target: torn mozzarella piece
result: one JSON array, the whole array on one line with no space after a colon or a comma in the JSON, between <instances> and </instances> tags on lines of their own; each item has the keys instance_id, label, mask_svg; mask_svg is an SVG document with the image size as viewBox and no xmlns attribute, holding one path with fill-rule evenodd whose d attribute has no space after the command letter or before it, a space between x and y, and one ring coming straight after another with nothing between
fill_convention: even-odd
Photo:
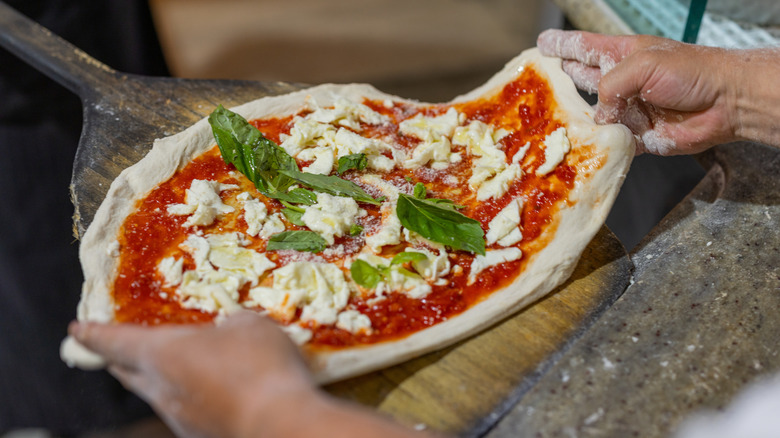
<instances>
[{"instance_id":1,"label":"torn mozzarella piece","mask_svg":"<svg viewBox=\"0 0 780 438\"><path fill-rule=\"evenodd\" d=\"M197 309L206 312L230 313L240 308L238 303L239 295L238 291L241 285L240 280L235 276L225 272L211 271L200 273L196 271L186 271L183 276L182 281L177 289L177 293L181 298L181 303L184 308Z\"/></svg>"},{"instance_id":2,"label":"torn mozzarella piece","mask_svg":"<svg viewBox=\"0 0 780 438\"><path fill-rule=\"evenodd\" d=\"M360 177L360 181L365 184L369 185L378 189L387 200L382 205L380 209L381 221L379 228L366 236L366 244L373 252L377 253L381 252L381 248L386 245L394 245L400 243L402 226L400 221L396 214L396 204L400 191L397 187L393 185L376 175L370 174L365 174Z\"/></svg>"},{"instance_id":3,"label":"torn mozzarella piece","mask_svg":"<svg viewBox=\"0 0 780 438\"><path fill-rule=\"evenodd\" d=\"M273 287L257 287L250 289L249 296L252 303L256 303L262 306L272 314L287 320L291 319L298 307L302 308L300 319L305 322L312 321L325 325L336 323L339 312L346 307L350 294L350 290L343 273L336 265L326 263L306 262L293 262L273 271Z\"/></svg>"},{"instance_id":4,"label":"torn mozzarella piece","mask_svg":"<svg viewBox=\"0 0 780 438\"><path fill-rule=\"evenodd\" d=\"M325 123L321 123L308 117L304 117L296 116L293 120L293 124L289 135L283 137L283 141L279 146L292 156L296 156L306 148L320 146L327 146L333 142L337 128Z\"/></svg>"},{"instance_id":5,"label":"torn mozzarella piece","mask_svg":"<svg viewBox=\"0 0 780 438\"><path fill-rule=\"evenodd\" d=\"M522 233L519 228L521 218L522 204L522 198L515 198L494 217L488 224L488 230L485 237L487 245L491 245L497 242L502 246L510 246L522 240Z\"/></svg>"},{"instance_id":6,"label":"torn mozzarella piece","mask_svg":"<svg viewBox=\"0 0 780 438\"><path fill-rule=\"evenodd\" d=\"M321 146L302 150L296 158L306 161L313 161L309 166L302 168L302 171L315 174L329 175L333 169L335 161L332 148Z\"/></svg>"},{"instance_id":7,"label":"torn mozzarella piece","mask_svg":"<svg viewBox=\"0 0 780 438\"><path fill-rule=\"evenodd\" d=\"M362 333L370 333L372 325L371 324L371 320L365 315L353 309L348 309L339 313L337 318L336 327L354 334Z\"/></svg>"},{"instance_id":8,"label":"torn mozzarella piece","mask_svg":"<svg viewBox=\"0 0 780 438\"><path fill-rule=\"evenodd\" d=\"M311 339L313 335L311 330L302 327L296 324L291 324L289 325L281 326L282 330L286 333L295 344L300 346L306 343Z\"/></svg>"},{"instance_id":9,"label":"torn mozzarella piece","mask_svg":"<svg viewBox=\"0 0 780 438\"><path fill-rule=\"evenodd\" d=\"M394 149L386 143L378 139L368 138L362 136L344 128L340 128L334 137L332 146L338 158L354 154L365 154L367 161L367 168L375 170L388 171L395 167L395 161L392 159L383 155L384 152L389 152Z\"/></svg>"},{"instance_id":10,"label":"torn mozzarella piece","mask_svg":"<svg viewBox=\"0 0 780 438\"><path fill-rule=\"evenodd\" d=\"M388 201L396 202L401 192L399 188L378 176L374 174L364 174L359 177L360 182L374 187L379 190Z\"/></svg>"},{"instance_id":11,"label":"torn mozzarella piece","mask_svg":"<svg viewBox=\"0 0 780 438\"><path fill-rule=\"evenodd\" d=\"M366 245L375 253L380 253L383 246L400 244L402 225L396 213L396 202L384 202L380 210L381 218L381 223L378 231L366 236L365 241Z\"/></svg>"},{"instance_id":12,"label":"torn mozzarella piece","mask_svg":"<svg viewBox=\"0 0 780 438\"><path fill-rule=\"evenodd\" d=\"M267 217L267 208L264 203L254 198L245 200L243 204L244 212L244 218L247 225L247 234L251 236L257 236L260 231L263 227L263 223Z\"/></svg>"},{"instance_id":13,"label":"torn mozzarella piece","mask_svg":"<svg viewBox=\"0 0 780 438\"><path fill-rule=\"evenodd\" d=\"M191 215L182 226L188 227L196 225L201 226L206 226L212 224L217 216L228 213L233 212L234 208L223 203L220 197L222 191L238 189L239 187L233 184L223 184L216 181L195 179L185 193L185 204L172 204L167 207L168 214L179 215Z\"/></svg>"},{"instance_id":14,"label":"torn mozzarella piece","mask_svg":"<svg viewBox=\"0 0 780 438\"><path fill-rule=\"evenodd\" d=\"M418 114L411 118L399 123L399 131L406 135L413 136L422 140L412 152L411 156L403 161L403 168L416 168L431 163L431 167L435 169L444 169L451 163L460 161L460 155L451 153L451 143L449 139L459 124L459 115L454 108L450 108L445 114L434 117L428 117Z\"/></svg>"},{"instance_id":15,"label":"torn mozzarella piece","mask_svg":"<svg viewBox=\"0 0 780 438\"><path fill-rule=\"evenodd\" d=\"M411 157L403 162L403 167L408 168L417 168L425 165L431 162L431 167L438 170L445 168L451 163L450 157L451 153L451 144L449 139L445 137L441 137L431 141L425 141L416 146L412 153Z\"/></svg>"},{"instance_id":16,"label":"torn mozzarella piece","mask_svg":"<svg viewBox=\"0 0 780 438\"><path fill-rule=\"evenodd\" d=\"M523 175L518 162L508 165L505 154L499 144L500 140L509 133L503 129L496 130L491 126L479 121L473 121L466 127L460 127L456 129L453 138L453 144L466 146L469 152L478 158L474 161L472 168L472 174L468 181L469 185L477 191L477 199L481 201L502 196L507 191L511 182Z\"/></svg>"},{"instance_id":17,"label":"torn mozzarella piece","mask_svg":"<svg viewBox=\"0 0 780 438\"><path fill-rule=\"evenodd\" d=\"M196 269L183 272L179 282L175 283L177 264L182 261L162 260L157 269L165 276L166 281L178 286L176 290L184 307L198 309L207 312L217 312L221 314L238 309L239 289L246 284L256 285L263 274L276 266L265 255L248 248L243 247L247 242L241 233L229 233L220 235L210 235L206 238L191 234L179 247L190 253L196 265Z\"/></svg>"},{"instance_id":18,"label":"torn mozzarella piece","mask_svg":"<svg viewBox=\"0 0 780 438\"><path fill-rule=\"evenodd\" d=\"M387 293L394 292L401 293L415 299L423 298L429 294L432 289L430 284L421 276L405 269L400 264L391 265L391 260L386 258L365 252L358 255L356 259L364 261L375 267L387 267L386 275L384 279L377 284L375 291L376 297L382 297Z\"/></svg>"},{"instance_id":19,"label":"torn mozzarella piece","mask_svg":"<svg viewBox=\"0 0 780 438\"><path fill-rule=\"evenodd\" d=\"M254 286L258 283L259 277L269 270L275 267L275 263L269 260L266 255L253 250L242 247L247 243L244 241L240 241L241 233L229 233L218 235L209 235L206 239L210 246L209 261L213 266L223 272L227 272L237 277L241 280L242 284L249 283Z\"/></svg>"},{"instance_id":20,"label":"torn mozzarella piece","mask_svg":"<svg viewBox=\"0 0 780 438\"><path fill-rule=\"evenodd\" d=\"M350 227L354 224L356 218L366 214L365 210L360 209L356 201L351 198L328 195L327 193L317 192L317 203L313 205L304 207L305 211L301 217L301 219L306 226L321 236L331 245L334 243L334 237L342 236L349 232Z\"/></svg>"},{"instance_id":21,"label":"torn mozzarella piece","mask_svg":"<svg viewBox=\"0 0 780 438\"><path fill-rule=\"evenodd\" d=\"M286 228L284 223L282 219L282 213L274 213L266 218L266 219L263 223L262 229L258 232L257 237L260 237L266 239L270 238L272 235L277 234L283 232Z\"/></svg>"},{"instance_id":22,"label":"torn mozzarella piece","mask_svg":"<svg viewBox=\"0 0 780 438\"><path fill-rule=\"evenodd\" d=\"M447 112L441 115L433 117L427 117L420 113L411 118L404 120L399 125L399 132L406 135L413 136L424 141L432 141L442 137L451 137L456 128L459 124L459 114L455 108L450 108Z\"/></svg>"},{"instance_id":23,"label":"torn mozzarella piece","mask_svg":"<svg viewBox=\"0 0 780 438\"><path fill-rule=\"evenodd\" d=\"M180 248L188 252L192 257L196 266L195 270L200 272L213 270L213 267L208 260L210 250L210 246L207 240L203 237L194 234L189 236L186 240L179 245Z\"/></svg>"},{"instance_id":24,"label":"torn mozzarella piece","mask_svg":"<svg viewBox=\"0 0 780 438\"><path fill-rule=\"evenodd\" d=\"M485 201L492 198L499 198L507 192L511 184L522 176L522 170L518 164L511 164L490 179L481 184L477 192L477 201Z\"/></svg>"},{"instance_id":25,"label":"torn mozzarella piece","mask_svg":"<svg viewBox=\"0 0 780 438\"><path fill-rule=\"evenodd\" d=\"M384 283L389 290L396 292L402 293L413 299L419 299L425 297L432 291L432 287L425 279L418 275L407 271L401 270L399 265L393 265L390 271L389 278L386 282L381 282L377 289Z\"/></svg>"},{"instance_id":26,"label":"torn mozzarella piece","mask_svg":"<svg viewBox=\"0 0 780 438\"><path fill-rule=\"evenodd\" d=\"M449 259L448 254L445 249L444 245L440 245L436 250L438 254L425 248L406 248L406 252L416 252L424 254L427 260L412 261L412 265L419 274L428 281L436 284L445 276L449 274L451 269L451 263Z\"/></svg>"},{"instance_id":27,"label":"torn mozzarella piece","mask_svg":"<svg viewBox=\"0 0 780 438\"><path fill-rule=\"evenodd\" d=\"M338 98L334 103L333 108L325 108L317 107L308 117L321 123L345 126L358 131L360 128L359 121L371 125L377 125L391 122L389 118L375 111L366 105L343 98Z\"/></svg>"},{"instance_id":28,"label":"torn mozzarella piece","mask_svg":"<svg viewBox=\"0 0 780 438\"><path fill-rule=\"evenodd\" d=\"M468 126L455 128L452 138L452 143L456 145L466 146L471 154L482 157L497 154L496 150L501 152L500 156L504 157L505 162L505 156L498 145L501 139L508 135L509 131L502 129L495 130L492 126L476 120L471 122Z\"/></svg>"},{"instance_id":29,"label":"torn mozzarella piece","mask_svg":"<svg viewBox=\"0 0 780 438\"><path fill-rule=\"evenodd\" d=\"M277 319L284 321L292 321L299 305L305 299L306 291L302 289L289 289L283 290L272 287L267 287L259 286L249 290L249 299L242 304L247 307L261 306Z\"/></svg>"},{"instance_id":30,"label":"torn mozzarella piece","mask_svg":"<svg viewBox=\"0 0 780 438\"><path fill-rule=\"evenodd\" d=\"M544 163L537 168L536 173L537 176L545 176L556 168L558 164L562 162L564 157L570 150L571 146L564 127L560 127L547 136L544 141L545 149L545 158Z\"/></svg>"},{"instance_id":31,"label":"torn mozzarella piece","mask_svg":"<svg viewBox=\"0 0 780 438\"><path fill-rule=\"evenodd\" d=\"M517 164L519 165L521 162L525 157L527 153L530 148L531 144L532 143L528 142L525 145L518 149L512 158L512 163Z\"/></svg>"},{"instance_id":32,"label":"torn mozzarella piece","mask_svg":"<svg viewBox=\"0 0 780 438\"><path fill-rule=\"evenodd\" d=\"M374 112L365 105L359 104L352 109L358 112L347 118L342 117L349 105L342 103L340 107L329 109L320 109L304 117L296 116L289 135L284 137L280 146L290 155L303 160L315 162L303 170L311 173L328 174L332 171L336 159L353 154L366 154L368 168L383 171L388 171L395 167L395 160L383 154L394 150L391 146L379 139L365 137L338 125L347 126L355 130L359 129L358 120L368 123L385 123L390 121L386 117ZM362 107L369 112L363 111Z\"/></svg>"},{"instance_id":33,"label":"torn mozzarella piece","mask_svg":"<svg viewBox=\"0 0 780 438\"><path fill-rule=\"evenodd\" d=\"M469 276L467 282L468 286L472 284L476 281L476 276L484 270L493 266L520 259L522 255L522 250L512 247L498 250L488 250L485 255L477 255L471 264Z\"/></svg>"},{"instance_id":34,"label":"torn mozzarella piece","mask_svg":"<svg viewBox=\"0 0 780 438\"><path fill-rule=\"evenodd\" d=\"M177 260L173 257L166 257L159 262L157 268L164 278L164 287L172 287L181 283L183 275L183 259L181 258Z\"/></svg>"}]
</instances>

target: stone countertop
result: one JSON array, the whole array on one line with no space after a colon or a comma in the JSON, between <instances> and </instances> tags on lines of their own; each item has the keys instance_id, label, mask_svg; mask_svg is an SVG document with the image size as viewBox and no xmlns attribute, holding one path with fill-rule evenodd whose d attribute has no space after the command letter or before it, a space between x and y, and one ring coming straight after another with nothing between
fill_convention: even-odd
<instances>
[{"instance_id":1,"label":"stone countertop","mask_svg":"<svg viewBox=\"0 0 780 438\"><path fill-rule=\"evenodd\" d=\"M780 165L780 150L749 143L737 143L714 148L698 158L709 171L699 185L642 241L630 256L635 266L633 282L618 301L577 341L495 427L485 435L490 438L567 436L588 437L669 437L685 417L697 411L723 408L746 384L779 371L778 340L780 336L780 320L774 314L780 306L780 182L776 176Z\"/></svg>"}]
</instances>

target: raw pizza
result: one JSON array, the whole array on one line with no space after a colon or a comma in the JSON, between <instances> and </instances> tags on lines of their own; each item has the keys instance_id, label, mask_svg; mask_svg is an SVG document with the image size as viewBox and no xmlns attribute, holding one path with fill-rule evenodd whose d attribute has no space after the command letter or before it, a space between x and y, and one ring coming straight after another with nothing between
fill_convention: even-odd
<instances>
[{"instance_id":1,"label":"raw pizza","mask_svg":"<svg viewBox=\"0 0 780 438\"><path fill-rule=\"evenodd\" d=\"M230 110L219 107L207 118L177 135L156 141L149 155L119 175L84 236L80 252L85 278L78 319L149 324L213 322L242 308L267 313L308 353L317 380L325 383L387 366L454 342L487 327L545 295L569 277L582 251L603 223L635 152L631 133L621 125L598 126L592 121L593 110L581 99L557 59L544 58L533 48L513 60L485 85L446 104L425 104L388 95L366 85L322 85L286 95L261 99ZM89 367L88 355L70 340L63 349L64 360Z\"/></svg>"}]
</instances>

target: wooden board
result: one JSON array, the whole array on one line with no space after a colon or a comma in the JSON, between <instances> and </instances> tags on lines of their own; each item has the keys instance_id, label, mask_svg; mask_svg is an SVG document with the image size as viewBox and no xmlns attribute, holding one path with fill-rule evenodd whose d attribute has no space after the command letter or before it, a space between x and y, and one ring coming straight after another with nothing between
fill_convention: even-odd
<instances>
[{"instance_id":1,"label":"wooden board","mask_svg":"<svg viewBox=\"0 0 780 438\"><path fill-rule=\"evenodd\" d=\"M541 301L505 321L500 321L491 329L448 348L375 373L331 385L326 388L332 394L373 407L412 427L424 428L467 436L479 436L489 429L524 395L567 348L622 294L630 281L631 263L622 245L611 231L604 226L586 249L571 278L564 284Z\"/></svg>"}]
</instances>

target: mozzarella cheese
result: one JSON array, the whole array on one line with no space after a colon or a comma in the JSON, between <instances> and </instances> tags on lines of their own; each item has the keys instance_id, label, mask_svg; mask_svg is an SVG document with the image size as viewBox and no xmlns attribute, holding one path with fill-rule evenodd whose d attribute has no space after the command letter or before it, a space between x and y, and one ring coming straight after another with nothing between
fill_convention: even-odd
<instances>
[{"instance_id":1,"label":"mozzarella cheese","mask_svg":"<svg viewBox=\"0 0 780 438\"><path fill-rule=\"evenodd\" d=\"M297 156L298 159L306 161L314 161L308 166L302 168L302 171L310 173L327 175L331 173L333 169L335 161L333 151L330 147L323 146L311 148L302 150Z\"/></svg>"},{"instance_id":2,"label":"mozzarella cheese","mask_svg":"<svg viewBox=\"0 0 780 438\"><path fill-rule=\"evenodd\" d=\"M311 119L321 123L341 125L356 130L360 129L359 122L375 125L391 122L389 118L373 110L369 107L361 103L354 102L344 98L339 98L334 103L333 108L322 108L317 106L315 111L308 115Z\"/></svg>"},{"instance_id":3,"label":"mozzarella cheese","mask_svg":"<svg viewBox=\"0 0 780 438\"><path fill-rule=\"evenodd\" d=\"M266 239L270 238L273 235L285 231L285 225L282 219L282 213L274 213L266 218L266 219L263 223L262 229L258 232L257 237L260 237Z\"/></svg>"},{"instance_id":4,"label":"mozzarella cheese","mask_svg":"<svg viewBox=\"0 0 780 438\"><path fill-rule=\"evenodd\" d=\"M544 141L545 149L545 158L544 163L537 168L536 173L537 176L545 176L556 168L559 163L561 163L566 153L570 151L571 146L564 127L560 127L547 136Z\"/></svg>"},{"instance_id":5,"label":"mozzarella cheese","mask_svg":"<svg viewBox=\"0 0 780 438\"><path fill-rule=\"evenodd\" d=\"M432 290L431 285L421 276L405 269L400 264L390 265L390 259L364 252L358 255L356 259L364 261L375 267L381 267L388 268L383 272L386 274L384 280L379 282L376 287L375 292L376 297L383 297L386 293L395 292L405 294L411 298L418 299L427 296Z\"/></svg>"},{"instance_id":6,"label":"mozzarella cheese","mask_svg":"<svg viewBox=\"0 0 780 438\"><path fill-rule=\"evenodd\" d=\"M194 271L186 271L183 276L182 281L177 289L177 293L181 299L181 303L184 308L196 309L206 312L216 312L222 314L230 313L240 308L237 302L239 298L238 290L241 285L238 278L227 273L216 271L209 271L201 274Z\"/></svg>"},{"instance_id":7,"label":"mozzarella cheese","mask_svg":"<svg viewBox=\"0 0 780 438\"><path fill-rule=\"evenodd\" d=\"M460 127L455 130L453 137L453 144L466 146L469 152L478 158L473 162L472 175L468 181L470 186L477 191L477 200L483 201L503 196L512 182L522 176L522 172L518 162L508 165L505 154L499 144L500 140L509 133L503 129L496 130L491 126L479 121L473 121L466 127Z\"/></svg>"},{"instance_id":8,"label":"mozzarella cheese","mask_svg":"<svg viewBox=\"0 0 780 438\"><path fill-rule=\"evenodd\" d=\"M387 202L382 205L380 212L382 217L380 226L378 231L365 237L365 243L370 249L376 253L381 252L383 246L400 244L402 225L396 213L396 202Z\"/></svg>"},{"instance_id":9,"label":"mozzarella cheese","mask_svg":"<svg viewBox=\"0 0 780 438\"><path fill-rule=\"evenodd\" d=\"M296 313L298 307L305 297L306 291L302 289L289 289L283 290L272 287L267 287L259 286L249 290L249 299L242 303L245 307L261 306L269 312L274 317L283 321L292 321ZM276 270L273 274L276 275Z\"/></svg>"},{"instance_id":10,"label":"mozzarella cheese","mask_svg":"<svg viewBox=\"0 0 780 438\"><path fill-rule=\"evenodd\" d=\"M498 250L488 250L485 255L477 255L471 265L467 284L472 285L476 280L476 276L484 270L492 266L520 259L522 255L522 250L512 247Z\"/></svg>"},{"instance_id":11,"label":"mozzarella cheese","mask_svg":"<svg viewBox=\"0 0 780 438\"><path fill-rule=\"evenodd\" d=\"M285 326L282 326L282 330L287 334L294 343L298 345L302 345L308 342L312 338L313 334L311 330L302 327L296 324L290 324Z\"/></svg>"},{"instance_id":12,"label":"mozzarella cheese","mask_svg":"<svg viewBox=\"0 0 780 438\"><path fill-rule=\"evenodd\" d=\"M381 140L364 137L354 132L344 128L340 128L336 133L333 146L339 158L348 155L362 153L368 156L378 155L392 148Z\"/></svg>"},{"instance_id":13,"label":"mozzarella cheese","mask_svg":"<svg viewBox=\"0 0 780 438\"><path fill-rule=\"evenodd\" d=\"M449 274L451 269L451 264L447 252L442 244L436 249L437 253L425 248L407 248L405 251L422 253L427 257L426 260L417 261L413 261L412 265L419 274L428 281L438 285L443 277Z\"/></svg>"},{"instance_id":14,"label":"mozzarella cheese","mask_svg":"<svg viewBox=\"0 0 780 438\"><path fill-rule=\"evenodd\" d=\"M515 198L494 217L489 223L489 228L485 236L487 245L491 245L497 242L502 246L508 246L513 245L522 240L522 233L519 228L521 219L522 203L522 198Z\"/></svg>"},{"instance_id":15,"label":"mozzarella cheese","mask_svg":"<svg viewBox=\"0 0 780 438\"><path fill-rule=\"evenodd\" d=\"M215 218L219 215L233 212L234 208L223 203L220 197L222 191L239 189L238 185L228 184L222 184L216 181L204 180L199 180L195 179L185 193L185 204L172 204L168 206L167 210L169 214L178 215L191 215L182 226L188 227L197 225L200 226L206 226L212 224Z\"/></svg>"},{"instance_id":16,"label":"mozzarella cheese","mask_svg":"<svg viewBox=\"0 0 780 438\"><path fill-rule=\"evenodd\" d=\"M239 278L242 284L247 283L253 285L257 284L260 276L268 270L277 266L264 255L251 249L242 247L248 242L241 239L241 233L228 233L224 234L209 235L206 239L210 248L208 260L211 264L222 272L226 272Z\"/></svg>"},{"instance_id":17,"label":"mozzarella cheese","mask_svg":"<svg viewBox=\"0 0 780 438\"><path fill-rule=\"evenodd\" d=\"M205 238L192 234L180 247L190 253L196 264L196 268L182 273L183 259L165 258L158 265L158 269L164 277L166 286L178 286L176 290L184 307L198 309L203 311L225 313L238 309L239 290L244 284L256 285L263 274L276 266L265 255L244 247L247 242L240 233L212 234Z\"/></svg>"},{"instance_id":18,"label":"mozzarella cheese","mask_svg":"<svg viewBox=\"0 0 780 438\"><path fill-rule=\"evenodd\" d=\"M360 122L371 124L389 123L389 118L374 111L365 105L340 99L332 109L319 108L305 117L296 116L289 135L284 136L280 146L289 154L299 159L314 162L303 170L311 173L330 174L337 159L347 155L361 153L366 155L369 169L388 171L395 167L395 160L383 154L392 152L393 148L379 139L363 137L355 132L360 130Z\"/></svg>"},{"instance_id":19,"label":"mozzarella cheese","mask_svg":"<svg viewBox=\"0 0 780 438\"><path fill-rule=\"evenodd\" d=\"M485 201L492 198L499 198L507 192L511 184L522 176L522 170L518 164L511 164L489 179L481 184L477 192L477 201Z\"/></svg>"},{"instance_id":20,"label":"mozzarella cheese","mask_svg":"<svg viewBox=\"0 0 780 438\"><path fill-rule=\"evenodd\" d=\"M164 279L164 286L169 287L175 286L181 283L183 274L183 259L181 258L177 260L173 257L167 257L162 259L158 265L158 270L162 275Z\"/></svg>"},{"instance_id":21,"label":"mozzarella cheese","mask_svg":"<svg viewBox=\"0 0 780 438\"><path fill-rule=\"evenodd\" d=\"M366 214L365 210L360 209L354 199L344 197L334 196L319 192L317 195L317 203L306 207L301 219L307 227L321 236L331 245L334 243L334 237L342 236L349 232L350 227L354 224L356 218Z\"/></svg>"},{"instance_id":22,"label":"mozzarella cheese","mask_svg":"<svg viewBox=\"0 0 780 438\"><path fill-rule=\"evenodd\" d=\"M416 137L424 141L432 141L442 137L451 137L458 126L460 118L458 112L454 108L450 108L445 114L433 117L427 117L420 113L409 119L402 121L399 125L399 131L404 134Z\"/></svg>"},{"instance_id":23,"label":"mozzarella cheese","mask_svg":"<svg viewBox=\"0 0 780 438\"><path fill-rule=\"evenodd\" d=\"M243 204L244 212L244 218L247 225L247 234L251 236L257 236L262 229L266 218L267 218L267 209L265 204L256 199L246 199ZM239 195L239 199L244 199L243 195L249 193L245 192Z\"/></svg>"},{"instance_id":24,"label":"mozzarella cheese","mask_svg":"<svg viewBox=\"0 0 780 438\"><path fill-rule=\"evenodd\" d=\"M459 154L452 154L450 138L459 124L459 114L454 108L450 108L445 114L434 117L428 117L418 114L411 118L399 123L399 130L402 134L413 136L423 141L414 148L411 156L403 161L403 167L408 168L416 168L431 163L431 167L439 170L445 168L452 162L458 162L461 158Z\"/></svg>"},{"instance_id":25,"label":"mozzarella cheese","mask_svg":"<svg viewBox=\"0 0 780 438\"><path fill-rule=\"evenodd\" d=\"M393 265L390 271L388 280L381 283L377 288L379 291L381 284L384 283L387 291L391 291L401 293L413 299L419 299L425 297L432 291L432 287L425 279L418 275L409 271L401 270L399 265Z\"/></svg>"},{"instance_id":26,"label":"mozzarella cheese","mask_svg":"<svg viewBox=\"0 0 780 438\"><path fill-rule=\"evenodd\" d=\"M304 322L313 321L319 324L333 324L337 322L339 313L346 307L350 294L350 289L340 268L335 265L327 263L305 262L292 262L273 271L273 287L256 287L249 290L250 304L259 304L271 313L289 320L295 313L295 308L302 308L300 319Z\"/></svg>"},{"instance_id":27,"label":"mozzarella cheese","mask_svg":"<svg viewBox=\"0 0 780 438\"><path fill-rule=\"evenodd\" d=\"M370 333L371 329L371 320L365 315L355 310L350 309L339 313L336 324L336 327L354 334L363 333Z\"/></svg>"}]
</instances>

